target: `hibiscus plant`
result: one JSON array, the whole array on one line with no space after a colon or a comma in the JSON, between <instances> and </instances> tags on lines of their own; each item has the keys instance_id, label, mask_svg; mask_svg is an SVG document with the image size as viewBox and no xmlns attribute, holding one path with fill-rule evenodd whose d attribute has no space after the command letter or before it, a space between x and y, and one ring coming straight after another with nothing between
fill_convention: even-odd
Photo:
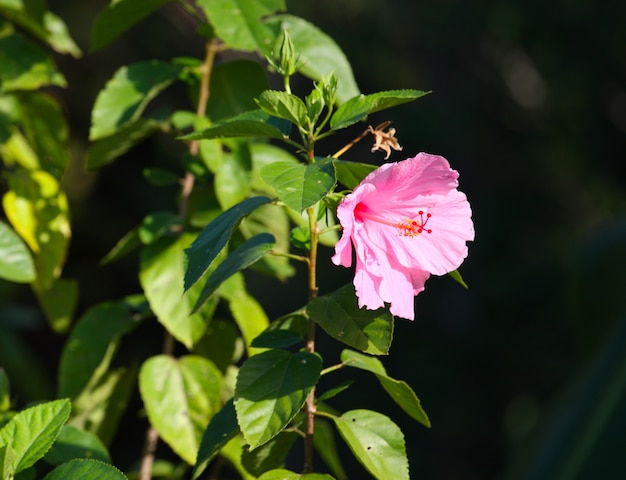
<instances>
[{"instance_id":1,"label":"hibiscus plant","mask_svg":"<svg viewBox=\"0 0 626 480\"><path fill-rule=\"evenodd\" d=\"M43 7L37 13L18 2L0 2L0 13L8 21L0 46L0 102L0 150L7 187L2 202L7 221L0 222L0 276L9 281L30 284L52 330L67 337L58 367L57 397L18 412L12 410L7 376L0 370L0 477L49 472L45 478L127 478L113 466L108 452L134 392L138 391L148 420L144 446L136 449L138 478L346 479L334 438L336 431L364 468L377 480L409 479L409 465L403 434L394 420L379 412L357 408L340 412L332 408L332 398L351 386L331 379L339 369L359 369L373 375L388 398L414 420L429 428L429 420L411 386L388 375L379 357L389 354L396 317L414 320L414 300L430 275L450 274L463 284L457 269L467 255L467 243L474 235L469 202L457 188L458 174L442 156L419 153L403 161L375 166L402 148L389 121L375 127L364 123L370 114L421 98L428 92L410 89L361 94L346 58L333 40L305 20L285 13L284 1L188 0L170 3L192 19L205 46L204 58L178 57L169 61L147 60L121 66L94 99L86 169L114 168L115 160L132 157L135 146L149 136L170 135L184 152L177 161L182 175L156 167L143 172L154 187L179 182L180 192L170 211L154 211L116 243L102 261L109 264L138 249L140 293L94 305L74 319L79 284L62 275L71 233L68 203L60 183L68 164L68 127L59 101L41 88L67 85L48 51L81 56L60 19ZM92 50L100 50L167 1L118 0L98 14L92 32ZM280 280L301 282L309 301L279 318L269 318L262 307L281 298L254 298L247 289L244 271L249 268ZM159 322L164 336L163 349L141 358L139 368L123 363L122 340L147 322ZM330 293L317 279L319 245L334 247L333 264L355 268L354 281ZM190 108L161 108L147 115L149 102L174 83L188 90ZM324 358L315 350L318 335L326 335L345 346L339 358ZM354 143L371 139L373 155L367 162L347 158ZM158 441L166 443L179 461L158 458ZM333 154L324 139L345 137L345 146ZM292 91L293 76L309 85L301 97ZM303 451L301 467L286 459L294 447ZM306 280L295 275L295 263L303 264ZM331 388L316 388L323 376Z\"/></svg>"}]
</instances>

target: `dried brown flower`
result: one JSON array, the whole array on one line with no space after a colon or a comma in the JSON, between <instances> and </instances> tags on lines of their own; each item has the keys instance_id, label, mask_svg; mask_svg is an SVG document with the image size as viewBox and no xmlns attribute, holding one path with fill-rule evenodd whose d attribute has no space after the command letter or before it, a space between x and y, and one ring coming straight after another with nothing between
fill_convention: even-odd
<instances>
[{"instance_id":1,"label":"dried brown flower","mask_svg":"<svg viewBox=\"0 0 626 480\"><path fill-rule=\"evenodd\" d=\"M386 133L384 129L388 126L390 122L384 122L376 127L375 129L371 126L368 127L369 132L373 134L375 138L375 143L371 150L373 152L378 150L382 150L386 152L385 160L389 158L392 149L400 152L403 148L399 145L398 140L395 136L396 131L395 128L389 128Z\"/></svg>"}]
</instances>

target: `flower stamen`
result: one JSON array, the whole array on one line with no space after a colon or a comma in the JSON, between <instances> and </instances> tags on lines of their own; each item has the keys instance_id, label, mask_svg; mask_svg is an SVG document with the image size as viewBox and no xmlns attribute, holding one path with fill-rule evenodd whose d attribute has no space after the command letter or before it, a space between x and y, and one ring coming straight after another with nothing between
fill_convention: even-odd
<instances>
[{"instance_id":1,"label":"flower stamen","mask_svg":"<svg viewBox=\"0 0 626 480\"><path fill-rule=\"evenodd\" d=\"M396 225L399 230L399 235L407 237L414 237L424 232L428 233L432 233L432 229L426 229L425 227L432 215L428 213L424 215L424 212L420 210L418 213L420 217L419 220L407 218L403 220Z\"/></svg>"}]
</instances>

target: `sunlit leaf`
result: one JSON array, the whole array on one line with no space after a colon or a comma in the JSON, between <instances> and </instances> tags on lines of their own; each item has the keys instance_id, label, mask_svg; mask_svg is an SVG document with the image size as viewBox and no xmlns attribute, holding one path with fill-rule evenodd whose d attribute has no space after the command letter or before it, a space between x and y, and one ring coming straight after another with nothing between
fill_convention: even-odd
<instances>
[{"instance_id":1,"label":"sunlit leaf","mask_svg":"<svg viewBox=\"0 0 626 480\"><path fill-rule=\"evenodd\" d=\"M71 407L68 399L62 399L40 404L17 413L0 431L0 446L9 444L14 453L11 463L11 473L17 473L31 466L49 450L69 416Z\"/></svg>"},{"instance_id":2,"label":"sunlit leaf","mask_svg":"<svg viewBox=\"0 0 626 480\"><path fill-rule=\"evenodd\" d=\"M261 174L262 178L275 189L281 201L297 212L301 212L321 199L332 189L336 181L334 166L331 159L322 159L310 164L294 164L283 162L276 162L263 167Z\"/></svg>"},{"instance_id":3,"label":"sunlit leaf","mask_svg":"<svg viewBox=\"0 0 626 480\"><path fill-rule=\"evenodd\" d=\"M182 65L153 60L154 61L144 61L121 67L98 95L93 108L89 138L93 141L109 136L115 133L121 128L139 119L147 104L159 93L177 79L183 68Z\"/></svg>"},{"instance_id":4,"label":"sunlit leaf","mask_svg":"<svg viewBox=\"0 0 626 480\"><path fill-rule=\"evenodd\" d=\"M345 413L340 417L334 417L335 424L342 437L348 445L355 456L364 467L378 480L409 480L409 467L403 434L396 424L387 417L377 412L366 410L353 410Z\"/></svg>"},{"instance_id":5,"label":"sunlit leaf","mask_svg":"<svg viewBox=\"0 0 626 480\"><path fill-rule=\"evenodd\" d=\"M57 467L43 478L46 480L65 480L69 479L76 480L127 480L127 477L120 471L111 465L98 460L84 459L75 459Z\"/></svg>"},{"instance_id":6,"label":"sunlit leaf","mask_svg":"<svg viewBox=\"0 0 626 480\"><path fill-rule=\"evenodd\" d=\"M284 429L303 406L308 394L318 381L322 363L318 355L306 352L292 353L282 350L270 350L249 358L241 368L238 377L234 403L240 427L245 438L253 449L265 443Z\"/></svg>"},{"instance_id":7,"label":"sunlit leaf","mask_svg":"<svg viewBox=\"0 0 626 480\"><path fill-rule=\"evenodd\" d=\"M369 114L415 100L429 93L424 91L423 90L401 90L383 91L368 95L360 95L352 98L338 108L331 118L330 126L335 130L345 128L361 120L366 119Z\"/></svg>"},{"instance_id":8,"label":"sunlit leaf","mask_svg":"<svg viewBox=\"0 0 626 480\"><path fill-rule=\"evenodd\" d=\"M273 116L285 119L299 126L305 127L307 123L307 110L305 104L298 96L282 91L266 90L257 98L257 103L262 110Z\"/></svg>"},{"instance_id":9,"label":"sunlit leaf","mask_svg":"<svg viewBox=\"0 0 626 480\"><path fill-rule=\"evenodd\" d=\"M249 196L251 183L252 171L252 161L250 152L249 143L240 139L223 140L228 146L230 151L224 152L221 156L221 160L219 165L215 170L214 188L216 196L222 208L227 209L238 203L243 201Z\"/></svg>"},{"instance_id":10,"label":"sunlit leaf","mask_svg":"<svg viewBox=\"0 0 626 480\"><path fill-rule=\"evenodd\" d=\"M193 239L193 235L185 233L176 238L163 237L153 244L144 247L141 254L139 278L150 305L160 323L178 340L189 348L201 338L206 329L208 320L211 316L217 303L215 300L208 301L197 313L192 314L193 307L196 303L201 291L202 285L198 285L185 291L182 286L185 274L184 265L184 252Z\"/></svg>"},{"instance_id":11,"label":"sunlit leaf","mask_svg":"<svg viewBox=\"0 0 626 480\"><path fill-rule=\"evenodd\" d=\"M224 282L220 288L220 295L228 302L228 306L242 334L247 348L247 352L249 356L253 355L259 352L258 348L251 347L252 340L268 327L269 323L268 317L259 302L246 291L242 273L237 273Z\"/></svg>"},{"instance_id":12,"label":"sunlit leaf","mask_svg":"<svg viewBox=\"0 0 626 480\"><path fill-rule=\"evenodd\" d=\"M269 55L274 43L275 35L273 31L260 20L273 12L285 10L285 0L198 0L198 4L204 11L218 37L230 47L239 50L249 51L258 50L265 54Z\"/></svg>"},{"instance_id":13,"label":"sunlit leaf","mask_svg":"<svg viewBox=\"0 0 626 480\"><path fill-rule=\"evenodd\" d=\"M35 90L47 85L66 86L65 78L57 70L52 60L48 54L33 42L20 34L14 33L0 38L0 91L29 90Z\"/></svg>"},{"instance_id":14,"label":"sunlit leaf","mask_svg":"<svg viewBox=\"0 0 626 480\"><path fill-rule=\"evenodd\" d=\"M0 278L14 282L21 283L28 283L34 281L36 276L35 267L32 255L29 249L19 236L4 222L0 221Z\"/></svg>"},{"instance_id":15,"label":"sunlit leaf","mask_svg":"<svg viewBox=\"0 0 626 480\"><path fill-rule=\"evenodd\" d=\"M302 474L287 470L283 469L276 469L267 472L260 476L257 480L334 480L334 478L327 474L320 474L316 473Z\"/></svg>"},{"instance_id":16,"label":"sunlit leaf","mask_svg":"<svg viewBox=\"0 0 626 480\"><path fill-rule=\"evenodd\" d=\"M347 344L361 351L372 354L379 355L388 353L393 334L393 317L386 309L370 310L358 307L357 299L352 285L347 285L328 295L321 296L311 301L307 307L310 317L334 338Z\"/></svg>"},{"instance_id":17,"label":"sunlit leaf","mask_svg":"<svg viewBox=\"0 0 626 480\"><path fill-rule=\"evenodd\" d=\"M462 286L467 289L469 288L467 284L463 279L459 271L458 270L454 270L450 272L447 274L451 277Z\"/></svg>"},{"instance_id":18,"label":"sunlit leaf","mask_svg":"<svg viewBox=\"0 0 626 480\"><path fill-rule=\"evenodd\" d=\"M201 436L210 419L220 408L221 374L212 362L202 357L190 355L176 359L166 354L149 358L142 366L139 377L139 385L142 397L150 422L157 430L165 442L182 458L191 465L195 463Z\"/></svg>"}]
</instances>

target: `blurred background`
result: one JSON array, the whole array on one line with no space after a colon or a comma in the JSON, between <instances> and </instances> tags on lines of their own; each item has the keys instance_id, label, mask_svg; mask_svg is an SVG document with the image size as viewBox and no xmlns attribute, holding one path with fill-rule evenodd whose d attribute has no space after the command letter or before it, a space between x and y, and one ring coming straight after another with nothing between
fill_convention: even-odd
<instances>
[{"instance_id":1,"label":"blurred background","mask_svg":"<svg viewBox=\"0 0 626 480\"><path fill-rule=\"evenodd\" d=\"M410 87L434 92L423 99L371 116L372 125L391 119L404 150L390 157L394 162L424 151L445 156L460 174L460 189L467 194L474 212L476 239L460 270L470 289L465 290L448 277L431 279L416 300L416 321L397 321L391 356L383 360L390 375L412 385L434 425L427 430L391 405L369 376L351 372L358 393L335 401L336 408L376 408L390 416L405 432L413 479L569 479L626 478L626 268L626 2L557 1L363 0L288 0L289 12L309 20L331 36L347 54L362 93ZM156 137L95 174L83 172L91 109L97 93L120 65L143 59L203 55L203 47L188 20L172 5L167 5L102 52L87 54L93 17L108 1L50 0L50 8L64 18L86 57L56 59L71 87L58 92L71 123L74 164L65 181L73 218L73 243L64 276L81 280L80 314L91 304L139 292L136 255L96 271L98 262L123 235L154 209L173 209L177 191L155 190L143 179L142 169L180 154L180 146L170 139ZM27 288L0 284L0 303L22 307L32 322L14 341L23 341L34 354L23 370L41 374L14 380L16 393L24 399L43 397L54 390L55 367L47 359L57 358L63 339L51 337L44 322L26 307L34 301ZM284 302L264 306L272 318L304 304L304 290L296 281L284 286L250 274L249 286L261 299L265 288L285 290ZM352 280L350 271L330 265L331 250L322 251L320 284L327 292ZM350 151L346 159L382 163L382 154L371 155L366 143ZM186 108L184 91L168 89L166 101ZM357 480L361 472L346 453L346 470ZM336 140L339 146L360 133L359 127ZM162 339L155 328L155 343Z\"/></svg>"}]
</instances>

